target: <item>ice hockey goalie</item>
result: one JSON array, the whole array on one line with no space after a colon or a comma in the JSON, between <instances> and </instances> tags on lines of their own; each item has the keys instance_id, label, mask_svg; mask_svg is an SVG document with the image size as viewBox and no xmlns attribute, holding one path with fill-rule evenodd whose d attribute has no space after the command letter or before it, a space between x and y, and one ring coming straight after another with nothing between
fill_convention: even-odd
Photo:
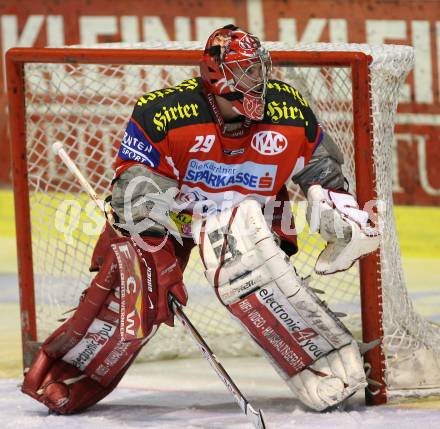
<instances>
[{"instance_id":1,"label":"ice hockey goalie","mask_svg":"<svg viewBox=\"0 0 440 429\"><path fill-rule=\"evenodd\" d=\"M379 243L379 234L347 188L342 171L343 157L334 141L321 127L306 99L292 85L270 78L271 56L257 38L231 24L215 31L209 38L201 60L200 77L190 78L172 87L153 91L140 97L136 103L122 139L116 161L111 201L116 227L123 236L117 237L107 230L98 242L92 264L98 273L82 297L74 315L64 323L44 342L24 380L23 391L59 413L67 414L82 410L97 402L114 388L138 353L162 323L173 324L173 315L168 304L169 294L185 305L187 299L182 277L194 241L198 244L208 279L220 301L249 333L298 398L313 410L324 410L338 404L366 385L361 355L352 336L335 315L300 278L289 259L297 250L296 236L283 226L283 216L275 210L267 220L263 213L273 201L289 201L286 186L293 181L300 186L308 201L307 218L313 231L318 231L327 243L316 263L316 273L326 275L348 269L355 261L376 249ZM289 211L287 225L294 226Z\"/></svg>"}]
</instances>

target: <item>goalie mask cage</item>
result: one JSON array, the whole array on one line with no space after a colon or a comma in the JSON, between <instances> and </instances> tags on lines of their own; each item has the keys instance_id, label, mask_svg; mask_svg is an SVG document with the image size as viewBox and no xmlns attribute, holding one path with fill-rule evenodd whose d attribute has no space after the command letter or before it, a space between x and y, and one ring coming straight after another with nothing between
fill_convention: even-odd
<instances>
[{"instance_id":1,"label":"goalie mask cage","mask_svg":"<svg viewBox=\"0 0 440 429\"><path fill-rule=\"evenodd\" d=\"M80 295L92 278L88 270L90 256L100 228L87 198L73 177L51 151L52 142L60 141L99 195L108 195L112 176L112 163L135 102L142 95L198 75L198 63L202 46L196 43L171 43L151 45L29 49L16 47L7 53L7 65L15 200L24 365L28 366L36 347L58 324L66 310L76 307ZM367 402L379 404L395 398L440 393L440 333L438 327L417 315L405 289L392 207L392 151L393 127L400 88L413 64L413 51L411 47L389 45L379 46L336 44L291 45L275 42L265 44L271 50L274 67L273 77L287 82L299 90L309 102L323 127L333 138L344 153L344 172L361 206L371 204L377 208L378 222L382 235L380 250L363 259L347 272L325 277L313 275L311 285L326 292L324 299L334 311L342 311L349 315L343 322L366 342L381 338L381 345L368 352L365 357L370 379L380 382L382 386L369 385L366 392ZM242 355L258 353L247 336L218 302L203 275L198 255L194 252L184 275L189 294L188 315L217 354ZM196 350L179 325L172 329L164 326L144 349L141 358L168 358L193 354ZM291 259L302 276L310 275L323 243L305 229L300 235L301 252ZM299 203L295 207L298 230L304 225L304 198L293 186L290 191Z\"/></svg>"}]
</instances>

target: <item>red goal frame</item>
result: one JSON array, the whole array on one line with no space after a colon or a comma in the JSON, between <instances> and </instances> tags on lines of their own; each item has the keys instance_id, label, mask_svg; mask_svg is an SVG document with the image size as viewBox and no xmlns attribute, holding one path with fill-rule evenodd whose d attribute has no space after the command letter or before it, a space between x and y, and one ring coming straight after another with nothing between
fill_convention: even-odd
<instances>
[{"instance_id":1,"label":"red goal frame","mask_svg":"<svg viewBox=\"0 0 440 429\"><path fill-rule=\"evenodd\" d=\"M11 48L6 55L6 65L9 106L10 138L16 220L16 229L23 357L24 366L28 367L35 351L37 336L32 255L29 191L27 177L24 70L24 63L81 63L98 64L175 65L187 66L198 64L202 51L193 50L92 49L72 48ZM368 202L377 198L374 186L368 186L376 183L373 155L370 80L369 64L373 58L361 52L331 52L271 51L273 65L292 66L299 64L311 66L351 67L352 88L357 200L361 208ZM379 251L360 260L361 305L363 341L368 342L383 338L382 317L382 294ZM384 378L385 368L385 361L381 346L366 352L365 360L371 367L369 378L379 381L383 386L372 392L372 385L366 389L366 399L368 404L381 404L387 402Z\"/></svg>"}]
</instances>

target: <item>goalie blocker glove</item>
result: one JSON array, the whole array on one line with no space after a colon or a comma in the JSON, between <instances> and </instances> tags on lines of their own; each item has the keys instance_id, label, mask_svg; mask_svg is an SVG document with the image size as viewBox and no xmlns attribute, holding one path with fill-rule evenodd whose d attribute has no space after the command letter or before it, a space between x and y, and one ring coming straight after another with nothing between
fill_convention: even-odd
<instances>
[{"instance_id":1,"label":"goalie blocker glove","mask_svg":"<svg viewBox=\"0 0 440 429\"><path fill-rule=\"evenodd\" d=\"M99 401L114 389L141 349L155 333L161 322L173 326L173 314L169 306L169 293L182 304L186 304L187 296L182 280L182 273L174 252L174 244L169 239L157 252L146 252L128 237L116 238L108 226L97 243L92 260L92 268L99 271L81 298L79 305L72 317L60 326L42 345L24 379L22 391L44 404L50 409L61 414L69 414L84 410ZM160 245L162 238L143 237L151 247Z\"/></svg>"},{"instance_id":2,"label":"goalie blocker glove","mask_svg":"<svg viewBox=\"0 0 440 429\"><path fill-rule=\"evenodd\" d=\"M324 410L340 403L367 384L362 359L357 345L350 333L337 318L300 279L285 253L277 246L263 216L260 205L256 201L247 200L237 207L199 221L193 225L194 236L199 240L201 256L206 269L205 274L209 282L214 288L218 298L245 328L283 379L302 402L315 410Z\"/></svg>"}]
</instances>

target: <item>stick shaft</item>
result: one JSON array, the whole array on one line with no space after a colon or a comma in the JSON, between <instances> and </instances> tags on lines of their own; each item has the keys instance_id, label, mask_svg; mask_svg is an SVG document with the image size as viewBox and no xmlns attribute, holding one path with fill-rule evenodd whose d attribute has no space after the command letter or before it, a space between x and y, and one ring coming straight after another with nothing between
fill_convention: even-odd
<instances>
[{"instance_id":1,"label":"stick shaft","mask_svg":"<svg viewBox=\"0 0 440 429\"><path fill-rule=\"evenodd\" d=\"M71 173L77 178L83 188L88 194L96 204L101 211L105 213L104 201L98 198L98 196L92 187L79 169L74 162L70 157L62 146L61 142L57 142L52 145L54 151L62 160Z\"/></svg>"},{"instance_id":2,"label":"stick shaft","mask_svg":"<svg viewBox=\"0 0 440 429\"><path fill-rule=\"evenodd\" d=\"M174 313L189 334L197 344L202 354L207 360L218 376L223 383L231 393L239 406L252 422L256 429L267 429L261 410L256 411L244 396L224 368L218 361L216 357L200 334L183 311L180 305L173 299L171 303Z\"/></svg>"}]
</instances>

